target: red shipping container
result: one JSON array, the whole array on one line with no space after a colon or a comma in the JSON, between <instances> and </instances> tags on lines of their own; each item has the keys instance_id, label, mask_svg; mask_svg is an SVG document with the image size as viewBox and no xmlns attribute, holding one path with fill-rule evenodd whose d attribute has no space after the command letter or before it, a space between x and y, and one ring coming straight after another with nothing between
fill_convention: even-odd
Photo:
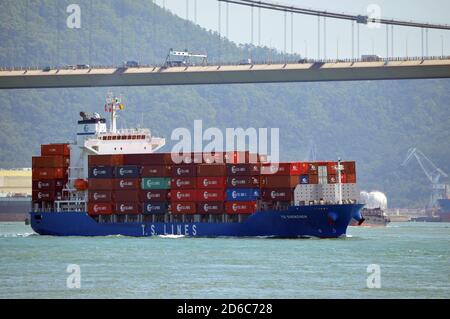
<instances>
[{"instance_id":1,"label":"red shipping container","mask_svg":"<svg viewBox=\"0 0 450 319\"><path fill-rule=\"evenodd\" d=\"M37 168L32 170L32 179L33 181L40 180L64 179L67 173L67 169L63 168Z\"/></svg>"},{"instance_id":2,"label":"red shipping container","mask_svg":"<svg viewBox=\"0 0 450 319\"><path fill-rule=\"evenodd\" d=\"M198 213L203 214L224 214L225 212L224 203L222 202L202 202L198 203L197 208Z\"/></svg>"},{"instance_id":3,"label":"red shipping container","mask_svg":"<svg viewBox=\"0 0 450 319\"><path fill-rule=\"evenodd\" d=\"M195 189L196 187L196 178L194 177L181 177L179 178L172 178L171 181L171 188L174 189Z\"/></svg>"},{"instance_id":4,"label":"red shipping container","mask_svg":"<svg viewBox=\"0 0 450 319\"><path fill-rule=\"evenodd\" d=\"M143 166L164 165L169 165L173 164L172 155L171 153L152 153L150 154L127 154L123 155L123 165L134 165Z\"/></svg>"},{"instance_id":5,"label":"red shipping container","mask_svg":"<svg viewBox=\"0 0 450 319\"><path fill-rule=\"evenodd\" d=\"M124 178L126 179L115 179L114 182L114 189L117 190L138 190L140 187L140 179L128 179Z\"/></svg>"},{"instance_id":6,"label":"red shipping container","mask_svg":"<svg viewBox=\"0 0 450 319\"><path fill-rule=\"evenodd\" d=\"M309 175L309 184L318 184L319 182L319 180L318 175Z\"/></svg>"},{"instance_id":7,"label":"red shipping container","mask_svg":"<svg viewBox=\"0 0 450 319\"><path fill-rule=\"evenodd\" d=\"M180 189L176 190L172 190L170 194L170 197L172 201L183 202L192 202L197 201L197 191L192 189L186 190L188 189Z\"/></svg>"},{"instance_id":8,"label":"red shipping container","mask_svg":"<svg viewBox=\"0 0 450 319\"><path fill-rule=\"evenodd\" d=\"M65 143L66 144L53 144L41 145L41 155L44 156L60 155L65 156L70 156L70 151L69 144Z\"/></svg>"},{"instance_id":9,"label":"red shipping container","mask_svg":"<svg viewBox=\"0 0 450 319\"><path fill-rule=\"evenodd\" d=\"M107 191L97 190L99 191L93 190L89 190L88 195L88 199L90 203L108 203L112 202L112 191L108 190Z\"/></svg>"},{"instance_id":10,"label":"red shipping container","mask_svg":"<svg viewBox=\"0 0 450 319\"><path fill-rule=\"evenodd\" d=\"M201 189L222 189L226 187L226 178L224 177L198 177L197 180L197 184L196 186Z\"/></svg>"},{"instance_id":11,"label":"red shipping container","mask_svg":"<svg viewBox=\"0 0 450 319\"><path fill-rule=\"evenodd\" d=\"M124 165L124 155L89 155L88 158L88 163L89 167L94 166L120 166Z\"/></svg>"},{"instance_id":12,"label":"red shipping container","mask_svg":"<svg viewBox=\"0 0 450 319\"><path fill-rule=\"evenodd\" d=\"M111 204L107 203L91 203L89 204L88 205L88 213L90 216L109 215L113 214L113 208Z\"/></svg>"},{"instance_id":13,"label":"red shipping container","mask_svg":"<svg viewBox=\"0 0 450 319\"><path fill-rule=\"evenodd\" d=\"M290 189L263 189L262 192L262 196L263 200L268 201L292 201L294 197L294 193L292 189L288 188Z\"/></svg>"},{"instance_id":14,"label":"red shipping container","mask_svg":"<svg viewBox=\"0 0 450 319\"><path fill-rule=\"evenodd\" d=\"M226 165L224 164L201 164L197 165L197 176L202 177L221 177L226 176Z\"/></svg>"},{"instance_id":15,"label":"red shipping container","mask_svg":"<svg viewBox=\"0 0 450 319\"><path fill-rule=\"evenodd\" d=\"M295 188L300 182L300 177L298 176L271 176L267 175L262 177L261 178L261 187L264 188Z\"/></svg>"},{"instance_id":16,"label":"red shipping container","mask_svg":"<svg viewBox=\"0 0 450 319\"><path fill-rule=\"evenodd\" d=\"M67 181L63 179L58 179L60 180L41 180L33 181L32 184L32 189L35 190L61 190L67 182Z\"/></svg>"},{"instance_id":17,"label":"red shipping container","mask_svg":"<svg viewBox=\"0 0 450 319\"><path fill-rule=\"evenodd\" d=\"M117 214L140 214L141 210L139 203L135 202L117 202L114 207L114 213Z\"/></svg>"},{"instance_id":18,"label":"red shipping container","mask_svg":"<svg viewBox=\"0 0 450 319\"><path fill-rule=\"evenodd\" d=\"M335 175L337 174L337 170L336 170L338 163L336 162L328 162L327 165L327 175Z\"/></svg>"},{"instance_id":19,"label":"red shipping container","mask_svg":"<svg viewBox=\"0 0 450 319\"><path fill-rule=\"evenodd\" d=\"M40 190L36 191L32 191L32 201L35 202L53 202L53 201L62 199L62 193L61 191L49 190Z\"/></svg>"},{"instance_id":20,"label":"red shipping container","mask_svg":"<svg viewBox=\"0 0 450 319\"><path fill-rule=\"evenodd\" d=\"M151 166L143 166L141 170L141 177L145 178L160 177L170 177L171 175L172 170L172 166L168 165L153 165Z\"/></svg>"},{"instance_id":21,"label":"red shipping container","mask_svg":"<svg viewBox=\"0 0 450 319\"><path fill-rule=\"evenodd\" d=\"M357 183L357 181L356 174L346 174L346 183L350 183L353 184Z\"/></svg>"},{"instance_id":22,"label":"red shipping container","mask_svg":"<svg viewBox=\"0 0 450 319\"><path fill-rule=\"evenodd\" d=\"M233 177L228 177L227 180L226 184L228 188L259 188L260 186L260 179L259 177L251 176L237 176Z\"/></svg>"},{"instance_id":23,"label":"red shipping container","mask_svg":"<svg viewBox=\"0 0 450 319\"><path fill-rule=\"evenodd\" d=\"M172 169L172 176L175 177L195 177L197 176L197 172L196 165L194 164L187 164L189 165L183 164L185 165L174 165Z\"/></svg>"},{"instance_id":24,"label":"red shipping container","mask_svg":"<svg viewBox=\"0 0 450 319\"><path fill-rule=\"evenodd\" d=\"M225 208L227 214L252 214L256 212L257 210L257 202L227 202L225 205L226 210Z\"/></svg>"},{"instance_id":25,"label":"red shipping container","mask_svg":"<svg viewBox=\"0 0 450 319\"><path fill-rule=\"evenodd\" d=\"M328 182L328 184L336 184L338 181L337 175L329 175L327 176ZM346 173L341 173L341 183L347 183Z\"/></svg>"},{"instance_id":26,"label":"red shipping container","mask_svg":"<svg viewBox=\"0 0 450 319\"><path fill-rule=\"evenodd\" d=\"M206 202L210 202L225 201L226 196L225 191L224 189L206 189L202 190L198 190L198 201L202 202L202 201Z\"/></svg>"},{"instance_id":27,"label":"red shipping container","mask_svg":"<svg viewBox=\"0 0 450 319\"><path fill-rule=\"evenodd\" d=\"M170 190L141 190L139 193L139 201L142 202L165 202L169 200L170 200Z\"/></svg>"},{"instance_id":28,"label":"red shipping container","mask_svg":"<svg viewBox=\"0 0 450 319\"><path fill-rule=\"evenodd\" d=\"M260 164L227 164L227 172L228 176L255 176L260 175Z\"/></svg>"},{"instance_id":29,"label":"red shipping container","mask_svg":"<svg viewBox=\"0 0 450 319\"><path fill-rule=\"evenodd\" d=\"M88 189L97 191L98 190L107 190L112 191L114 188L115 180L113 179L89 179L88 182Z\"/></svg>"},{"instance_id":30,"label":"red shipping container","mask_svg":"<svg viewBox=\"0 0 450 319\"><path fill-rule=\"evenodd\" d=\"M67 156L42 156L40 157L32 157L32 167L35 168L55 168L68 167L69 165L69 157Z\"/></svg>"},{"instance_id":31,"label":"red shipping container","mask_svg":"<svg viewBox=\"0 0 450 319\"><path fill-rule=\"evenodd\" d=\"M195 202L172 202L171 205L170 204L172 214L193 214L197 213L197 209L196 204Z\"/></svg>"},{"instance_id":32,"label":"red shipping container","mask_svg":"<svg viewBox=\"0 0 450 319\"><path fill-rule=\"evenodd\" d=\"M312 175L317 175L318 173L318 166L320 166L320 163L314 163L310 162L312 163L308 163L308 169L307 174Z\"/></svg>"},{"instance_id":33,"label":"red shipping container","mask_svg":"<svg viewBox=\"0 0 450 319\"><path fill-rule=\"evenodd\" d=\"M274 175L285 176L294 175L299 176L301 173L301 168L300 163L294 162L290 163L279 163L263 164L261 168L261 174L266 175Z\"/></svg>"},{"instance_id":34,"label":"red shipping container","mask_svg":"<svg viewBox=\"0 0 450 319\"><path fill-rule=\"evenodd\" d=\"M342 164L344 167L344 172L348 174L352 174L355 175L356 173L356 164L353 160L353 162L342 162Z\"/></svg>"},{"instance_id":35,"label":"red shipping container","mask_svg":"<svg viewBox=\"0 0 450 319\"><path fill-rule=\"evenodd\" d=\"M114 191L113 196L114 201L117 202L139 202L139 190L121 190L119 191Z\"/></svg>"}]
</instances>

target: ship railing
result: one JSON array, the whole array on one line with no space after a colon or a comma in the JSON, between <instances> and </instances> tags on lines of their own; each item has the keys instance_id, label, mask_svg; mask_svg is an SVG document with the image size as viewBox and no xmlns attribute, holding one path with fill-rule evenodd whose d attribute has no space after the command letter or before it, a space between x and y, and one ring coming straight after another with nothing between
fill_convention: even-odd
<instances>
[{"instance_id":1,"label":"ship railing","mask_svg":"<svg viewBox=\"0 0 450 319\"><path fill-rule=\"evenodd\" d=\"M87 204L85 200L79 199L73 199L71 200L67 200L55 201L55 206L56 212L86 212L87 210Z\"/></svg>"}]
</instances>

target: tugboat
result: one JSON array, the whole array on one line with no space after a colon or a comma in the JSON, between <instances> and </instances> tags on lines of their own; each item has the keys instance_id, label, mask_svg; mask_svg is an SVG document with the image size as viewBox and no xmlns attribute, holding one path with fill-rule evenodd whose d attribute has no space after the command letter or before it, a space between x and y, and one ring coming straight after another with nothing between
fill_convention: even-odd
<instances>
[{"instance_id":1,"label":"tugboat","mask_svg":"<svg viewBox=\"0 0 450 319\"><path fill-rule=\"evenodd\" d=\"M362 223L355 220L352 221L350 226L380 227L387 226L391 222L389 218L385 213L384 210L387 209L387 199L384 193L376 191L368 193L363 191L360 196L360 202L365 204L365 206L361 212L364 217L364 222Z\"/></svg>"}]
</instances>

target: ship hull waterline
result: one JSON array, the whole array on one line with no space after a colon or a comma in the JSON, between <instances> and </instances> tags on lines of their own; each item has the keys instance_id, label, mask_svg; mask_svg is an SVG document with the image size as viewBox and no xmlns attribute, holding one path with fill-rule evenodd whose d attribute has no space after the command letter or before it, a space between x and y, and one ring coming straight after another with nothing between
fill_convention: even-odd
<instances>
[{"instance_id":1,"label":"ship hull waterline","mask_svg":"<svg viewBox=\"0 0 450 319\"><path fill-rule=\"evenodd\" d=\"M31 212L31 225L34 231L40 235L59 236L109 236L118 235L134 237L143 237L173 235L182 235L188 237L264 237L287 238L338 238L346 235L347 229L352 219L358 215L363 205L355 204L346 205L330 205L293 207L285 211L263 211L252 214L242 223L232 222L228 223L184 222L160 222L98 223L85 212Z\"/></svg>"}]
</instances>

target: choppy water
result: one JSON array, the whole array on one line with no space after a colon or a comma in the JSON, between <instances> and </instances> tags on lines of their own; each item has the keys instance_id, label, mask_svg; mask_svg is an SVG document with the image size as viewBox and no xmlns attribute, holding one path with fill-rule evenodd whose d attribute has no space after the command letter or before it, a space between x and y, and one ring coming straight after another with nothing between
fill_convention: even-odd
<instances>
[{"instance_id":1,"label":"choppy water","mask_svg":"<svg viewBox=\"0 0 450 319\"><path fill-rule=\"evenodd\" d=\"M98 238L58 238L34 235L30 227L17 223L0 223L0 298L218 298L450 298L450 224L416 223L397 223L385 228L349 228L350 238L334 240L220 239L102 237ZM70 264L78 264L81 270L81 289L68 289L66 282L69 275L66 268ZM368 264L378 264L380 268L381 289L367 289Z\"/></svg>"}]
</instances>

